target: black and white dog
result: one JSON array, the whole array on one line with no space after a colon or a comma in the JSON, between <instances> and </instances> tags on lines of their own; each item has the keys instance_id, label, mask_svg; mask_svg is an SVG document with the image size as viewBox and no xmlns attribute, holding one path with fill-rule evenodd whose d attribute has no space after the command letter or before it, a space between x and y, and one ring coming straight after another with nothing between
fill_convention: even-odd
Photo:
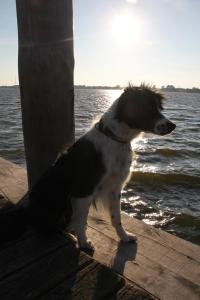
<instances>
[{"instance_id":1,"label":"black and white dog","mask_svg":"<svg viewBox=\"0 0 200 300\"><path fill-rule=\"evenodd\" d=\"M130 142L142 132L149 132L161 135L165 135L173 131L176 126L161 113L163 96L161 94L147 86L143 85L139 87L131 86L127 87L121 95L103 115L98 123L93 127L70 148L67 153L60 156L55 163L42 177L34 187L30 193L30 206L32 214L38 223L59 224L64 217L69 231L74 231L77 236L80 248L93 248L92 244L88 240L86 235L87 219L90 206L92 203L98 204L99 198L109 211L111 221L120 239L125 242L136 240L136 236L125 231L121 224L120 201L121 190L127 181L132 160L132 154Z\"/></svg>"}]
</instances>

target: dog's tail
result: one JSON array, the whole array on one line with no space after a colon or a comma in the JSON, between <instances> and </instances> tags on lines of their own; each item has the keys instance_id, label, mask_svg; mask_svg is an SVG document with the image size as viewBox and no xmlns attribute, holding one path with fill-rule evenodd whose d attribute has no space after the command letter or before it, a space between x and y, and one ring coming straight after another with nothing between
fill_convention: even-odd
<instances>
[{"instance_id":1,"label":"dog's tail","mask_svg":"<svg viewBox=\"0 0 200 300\"><path fill-rule=\"evenodd\" d=\"M21 206L8 203L0 210L0 244L4 243L5 242L10 241L17 238L25 232L27 228L30 223L29 215L29 211L27 207L23 207Z\"/></svg>"},{"instance_id":2,"label":"dog's tail","mask_svg":"<svg viewBox=\"0 0 200 300\"><path fill-rule=\"evenodd\" d=\"M51 234L56 231L66 229L70 221L72 213L71 200L66 201L65 207L60 207L59 202L55 198L55 202L58 202L57 205L53 204L48 206L43 207L42 204L37 202L35 206L29 204L25 206L16 204L16 205L9 203L4 206L0 211L0 244L17 239L23 235L28 228L34 228L39 232L43 234Z\"/></svg>"}]
</instances>

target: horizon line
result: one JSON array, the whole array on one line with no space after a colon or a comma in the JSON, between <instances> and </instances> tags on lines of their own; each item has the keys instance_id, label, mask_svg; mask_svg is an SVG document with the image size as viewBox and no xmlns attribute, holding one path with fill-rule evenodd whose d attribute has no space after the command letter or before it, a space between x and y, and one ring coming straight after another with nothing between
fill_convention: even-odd
<instances>
[{"instance_id":1,"label":"horizon line","mask_svg":"<svg viewBox=\"0 0 200 300\"><path fill-rule=\"evenodd\" d=\"M104 89L122 89L126 87L127 86L120 86L119 84L111 86L109 85L92 85L80 84L76 84L75 83L74 88L80 88L87 89L85 88ZM173 91L178 90L194 90L192 91L199 90L200 92L200 88L198 87L187 88L177 87L173 85L161 85L161 87L156 87L156 85L153 85L151 86L157 89L166 90L170 91L169 90ZM0 85L0 88L5 87L19 87L19 84L14 84L10 85Z\"/></svg>"}]
</instances>

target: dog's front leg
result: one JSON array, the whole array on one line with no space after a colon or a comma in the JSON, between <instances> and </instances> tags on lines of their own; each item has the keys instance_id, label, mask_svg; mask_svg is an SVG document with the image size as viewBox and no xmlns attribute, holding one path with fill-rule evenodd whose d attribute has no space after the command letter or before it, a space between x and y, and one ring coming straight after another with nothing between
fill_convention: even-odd
<instances>
[{"instance_id":1,"label":"dog's front leg","mask_svg":"<svg viewBox=\"0 0 200 300\"><path fill-rule=\"evenodd\" d=\"M72 198L71 200L73 213L71 221L68 228L69 231L75 231L75 232L77 236L79 246L81 249L94 250L94 248L92 244L87 238L86 232L87 226L87 220L90 206L92 201L92 197L88 197L84 198Z\"/></svg>"},{"instance_id":2,"label":"dog's front leg","mask_svg":"<svg viewBox=\"0 0 200 300\"><path fill-rule=\"evenodd\" d=\"M120 204L121 193L112 192L109 198L110 200L110 210L111 222L117 233L120 239L124 242L136 241L137 239L137 237L135 235L124 230L121 223L121 202Z\"/></svg>"}]
</instances>

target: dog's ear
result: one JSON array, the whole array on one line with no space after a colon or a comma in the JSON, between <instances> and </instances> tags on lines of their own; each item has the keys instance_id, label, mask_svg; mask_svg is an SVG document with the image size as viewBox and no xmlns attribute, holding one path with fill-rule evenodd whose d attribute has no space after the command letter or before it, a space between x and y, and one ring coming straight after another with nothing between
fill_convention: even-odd
<instances>
[{"instance_id":1,"label":"dog's ear","mask_svg":"<svg viewBox=\"0 0 200 300\"><path fill-rule=\"evenodd\" d=\"M121 122L123 121L124 110L126 102L126 100L124 96L125 90L124 91L120 97L119 98L117 103L116 112L115 116L118 121Z\"/></svg>"},{"instance_id":2,"label":"dog's ear","mask_svg":"<svg viewBox=\"0 0 200 300\"><path fill-rule=\"evenodd\" d=\"M135 99L133 92L132 93L129 89L125 89L124 93L119 97L118 102L116 113L116 118L121 122L127 122L125 121L133 117L136 112L137 114L137 107L135 104L134 97Z\"/></svg>"}]
</instances>

